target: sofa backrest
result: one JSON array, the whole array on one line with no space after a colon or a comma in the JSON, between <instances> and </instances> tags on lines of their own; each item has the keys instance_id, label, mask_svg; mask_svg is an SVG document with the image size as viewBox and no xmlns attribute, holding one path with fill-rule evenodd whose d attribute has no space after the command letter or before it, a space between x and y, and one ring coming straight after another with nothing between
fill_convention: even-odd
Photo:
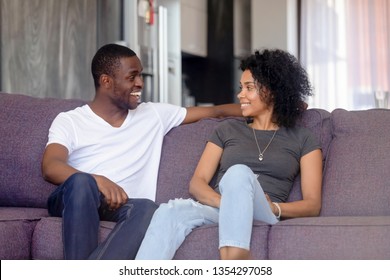
<instances>
[{"instance_id":1,"label":"sofa backrest","mask_svg":"<svg viewBox=\"0 0 390 280\"><path fill-rule=\"evenodd\" d=\"M156 203L166 202L170 199L177 198L190 198L188 189L190 180L206 144L208 138L213 130L219 123L224 121L229 118L224 119L204 119L194 123L179 126L173 129L165 136L162 150L161 161L158 178L157 186Z\"/></svg>"},{"instance_id":2,"label":"sofa backrest","mask_svg":"<svg viewBox=\"0 0 390 280\"><path fill-rule=\"evenodd\" d=\"M55 186L46 182L41 175L41 161L43 152L47 141L48 131L52 121L57 114L62 111L66 111L76 107L86 102L79 100L65 100L50 98L40 98L32 97L20 94L14 94L0 93L0 201L0 206L46 207L46 201Z\"/></svg>"},{"instance_id":3,"label":"sofa backrest","mask_svg":"<svg viewBox=\"0 0 390 280\"><path fill-rule=\"evenodd\" d=\"M46 201L55 186L45 181L41 175L41 162L43 153L47 140L48 130L52 121L59 112L70 110L85 103L85 101L48 98L39 98L18 94L0 93L0 186L0 206L39 207L46 207ZM163 146L156 199L159 203L167 201L172 198L189 198L188 185L209 136L215 127L227 119L205 119L195 123L180 126L171 130L165 137ZM331 135L330 126L330 113L320 109L310 109L305 112L301 124L311 129L322 144L324 158L327 153ZM294 184L289 200L295 200L301 197L299 177Z\"/></svg>"},{"instance_id":4,"label":"sofa backrest","mask_svg":"<svg viewBox=\"0 0 390 280\"><path fill-rule=\"evenodd\" d=\"M186 198L190 197L188 190L189 182L192 176L208 138L213 130L219 123L224 121L229 118L224 119L204 119L198 122L180 126L171 130L165 137L162 153L158 182L156 202L166 202L170 199L177 198ZM331 140L331 128L330 113L324 110L318 109L309 109L304 114L300 124L311 129L322 145L324 160ZM296 200L301 198L300 183L299 177L294 184L290 195L289 200Z\"/></svg>"},{"instance_id":5,"label":"sofa backrest","mask_svg":"<svg viewBox=\"0 0 390 280\"><path fill-rule=\"evenodd\" d=\"M375 109L360 111L347 111L340 108L332 112L333 139L329 149L324 174L322 216L359 216L390 215L390 110L382 109Z\"/></svg>"}]
</instances>

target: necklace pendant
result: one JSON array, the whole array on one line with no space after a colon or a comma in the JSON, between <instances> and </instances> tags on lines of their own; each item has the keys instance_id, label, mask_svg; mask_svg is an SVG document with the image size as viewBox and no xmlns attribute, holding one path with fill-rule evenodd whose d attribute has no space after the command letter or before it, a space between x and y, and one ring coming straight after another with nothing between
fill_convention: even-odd
<instances>
[{"instance_id":1,"label":"necklace pendant","mask_svg":"<svg viewBox=\"0 0 390 280\"><path fill-rule=\"evenodd\" d=\"M255 140L257 148L258 148L259 154L258 158L260 162L262 162L264 158L263 153L264 155L264 153L267 149L271 143L274 138L276 134L277 130L276 129L272 136L267 145L266 146L262 152L261 150L258 143L255 131L253 127L252 128L252 129Z\"/></svg>"}]
</instances>

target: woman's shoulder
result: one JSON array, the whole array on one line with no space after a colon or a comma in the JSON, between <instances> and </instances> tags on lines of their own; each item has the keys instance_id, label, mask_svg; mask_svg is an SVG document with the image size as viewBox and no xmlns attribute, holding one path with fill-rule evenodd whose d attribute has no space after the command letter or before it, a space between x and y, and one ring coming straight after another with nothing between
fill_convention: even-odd
<instances>
[{"instance_id":1,"label":"woman's shoulder","mask_svg":"<svg viewBox=\"0 0 390 280\"><path fill-rule=\"evenodd\" d=\"M216 128L218 130L223 130L238 129L242 129L247 126L247 122L246 119L242 118L226 118L228 119L224 119L221 123L219 123Z\"/></svg>"},{"instance_id":2,"label":"woman's shoulder","mask_svg":"<svg viewBox=\"0 0 390 280\"><path fill-rule=\"evenodd\" d=\"M243 119L237 118L226 118L228 119L224 119L214 128L213 132L210 137L210 141L214 143L221 143L219 144L222 148L224 142L230 140L228 139L236 138L245 133L245 129L247 129L246 120L242 118Z\"/></svg>"},{"instance_id":3,"label":"woman's shoulder","mask_svg":"<svg viewBox=\"0 0 390 280\"><path fill-rule=\"evenodd\" d=\"M296 125L296 126L289 128L284 128L285 133L297 135L304 135L313 134L313 133L310 129L300 125Z\"/></svg>"},{"instance_id":4,"label":"woman's shoulder","mask_svg":"<svg viewBox=\"0 0 390 280\"><path fill-rule=\"evenodd\" d=\"M301 143L311 143L314 145L318 146L320 145L318 139L311 129L310 129L306 127L297 125L298 126L296 126L292 128L284 129L284 133L286 133L286 136L290 138L291 139L297 139L295 140Z\"/></svg>"}]
</instances>

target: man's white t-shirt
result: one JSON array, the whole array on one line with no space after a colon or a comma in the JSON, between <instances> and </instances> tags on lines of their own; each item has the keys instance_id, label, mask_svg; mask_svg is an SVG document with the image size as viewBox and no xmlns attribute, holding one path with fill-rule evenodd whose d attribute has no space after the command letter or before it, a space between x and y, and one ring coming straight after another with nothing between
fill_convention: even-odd
<instances>
[{"instance_id":1,"label":"man's white t-shirt","mask_svg":"<svg viewBox=\"0 0 390 280\"><path fill-rule=\"evenodd\" d=\"M54 120L49 130L48 144L57 143L67 147L69 154L68 164L80 171L92 174L103 175L123 188L130 198L147 198L155 201L158 171L160 160L163 138L169 130L181 124L186 116L186 109L175 105L159 103L142 103L134 110L129 110L127 117L121 127L113 127L100 117L94 113L88 105L83 106L67 112L60 113Z\"/></svg>"}]
</instances>

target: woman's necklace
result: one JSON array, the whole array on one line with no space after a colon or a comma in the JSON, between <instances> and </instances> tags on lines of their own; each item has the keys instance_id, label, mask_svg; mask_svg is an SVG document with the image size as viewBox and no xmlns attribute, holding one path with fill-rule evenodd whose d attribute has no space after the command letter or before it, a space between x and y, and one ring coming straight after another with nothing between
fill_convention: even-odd
<instances>
[{"instance_id":1,"label":"woman's necklace","mask_svg":"<svg viewBox=\"0 0 390 280\"><path fill-rule=\"evenodd\" d=\"M264 154L267 149L273 140L276 134L277 130L276 129L272 137L262 152L259 146L257 138L255 132L254 128L252 127L253 134L255 139L256 143L259 153L259 158L258 156L259 161L263 161L264 157Z\"/></svg>"}]
</instances>

